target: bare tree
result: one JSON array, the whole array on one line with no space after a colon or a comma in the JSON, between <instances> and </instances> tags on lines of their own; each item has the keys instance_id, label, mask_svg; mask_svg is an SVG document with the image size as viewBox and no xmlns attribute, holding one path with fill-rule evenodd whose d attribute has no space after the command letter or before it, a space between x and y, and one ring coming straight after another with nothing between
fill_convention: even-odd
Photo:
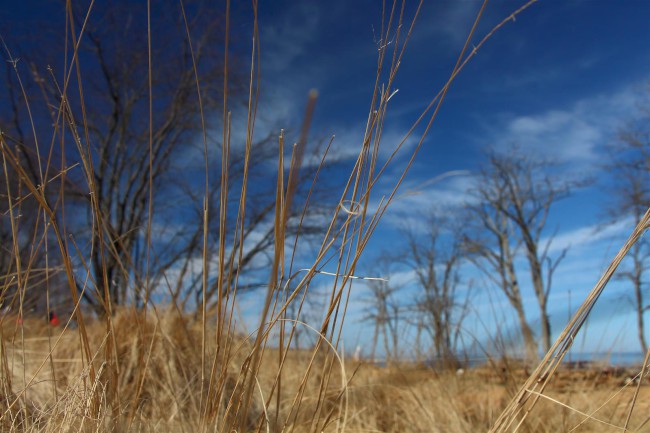
<instances>
[{"instance_id":1,"label":"bare tree","mask_svg":"<svg viewBox=\"0 0 650 433\"><path fill-rule=\"evenodd\" d=\"M407 234L408 244L408 252L404 259L415 275L415 281L418 291L412 308L416 312L418 331L423 330L429 334L432 340L436 358L440 361L445 368L453 368L458 365L457 350L462 324L469 311L470 290L461 295L461 281L459 271L463 258L463 252L460 246L459 230L449 218L434 215L429 218L424 233L417 233L411 229Z\"/></svg>"},{"instance_id":2,"label":"bare tree","mask_svg":"<svg viewBox=\"0 0 650 433\"><path fill-rule=\"evenodd\" d=\"M0 305L6 308L20 309L24 311L42 311L50 307L50 295L60 292L57 282L60 266L56 256L46 254L49 233L45 223L46 219L37 199L29 191L26 181L43 188L42 199L51 206L50 197L45 191L58 188L60 181L56 175L56 170L49 170L50 174L43 167L36 149L36 137L30 133L29 125L21 125L20 119L26 112L26 102L21 96L20 90L22 85L17 78L20 62L5 45L5 54L8 58L4 76L4 87L0 89L0 94L5 93L7 103L0 107L0 137L3 149L1 162L3 169L0 179L0 259L0 288ZM32 110L32 115L36 117L36 112Z\"/></svg>"},{"instance_id":3,"label":"bare tree","mask_svg":"<svg viewBox=\"0 0 650 433\"><path fill-rule=\"evenodd\" d=\"M632 217L632 224L638 224L650 205L650 130L647 125L650 120L650 105L641 108L641 116L620 132L618 141L610 147L611 155L607 168L613 177L614 190L612 195L613 199L607 212L615 219ZM647 300L648 271L650 270L650 242L646 236L637 241L628 254L632 265L618 274L620 278L629 282L633 292L633 303L636 317L638 337L642 352L646 351L648 347L645 331L644 315L650 308L650 304Z\"/></svg>"},{"instance_id":4,"label":"bare tree","mask_svg":"<svg viewBox=\"0 0 650 433\"><path fill-rule=\"evenodd\" d=\"M41 220L37 203L29 194L19 175L16 174L7 160L10 156L4 153L0 157L1 172L0 179L0 307L17 310L30 310L45 306L39 293L45 281L53 281L54 274L52 261L49 268L45 266L45 257L37 246L43 242L46 236ZM27 168L27 155L15 151L15 163ZM13 139L3 134L0 138L2 146L9 146Z\"/></svg>"},{"instance_id":5,"label":"bare tree","mask_svg":"<svg viewBox=\"0 0 650 433\"><path fill-rule=\"evenodd\" d=\"M546 232L547 218L553 204L569 194L572 181L557 181L548 174L552 164L547 161L535 161L516 150L512 155L490 154L486 165L477 179L477 185L472 192L476 200L467 207L475 217L478 225L466 238L465 245L469 252L474 253L475 263L484 271L485 275L501 289L517 314L528 359L537 359L537 344L525 314L519 278L516 266L516 254L522 251L525 256L530 276L530 282L537 301L540 316L542 349L546 351L551 347L551 329L548 311L548 299L552 285L552 277L557 267L566 254L566 250L561 251L555 258L551 257L549 250L554 236L548 236L546 242L541 238Z\"/></svg>"},{"instance_id":6,"label":"bare tree","mask_svg":"<svg viewBox=\"0 0 650 433\"><path fill-rule=\"evenodd\" d=\"M147 266L147 233L148 205L152 196L158 213L173 212L162 197L169 192L163 189L163 180L172 168L174 159L189 152L200 127L193 61L180 12L164 8L151 14L151 30L153 42L149 59L146 5L114 2L94 6L86 22L82 4L75 3L70 11L69 34L77 34L76 26L84 29L76 57L77 82L66 83L63 51L55 38L47 47L27 43L20 55L29 66L34 85L30 88L23 76L33 110L42 110L42 104L51 112L26 116L23 96L11 91L11 81L7 87L14 108L11 129L17 133L16 149L31 147L33 153L38 153L38 147L55 142L61 143L54 160L38 161L38 165L60 161L63 168L78 165L84 168L71 171L67 176L65 211L62 196L58 197L58 213L83 256L94 282L92 289L82 291L84 298L100 314L106 312L107 302L117 305L126 303L129 295L140 305L145 298L142 269ZM221 96L218 85L223 69L219 11L205 9L191 23L193 52L203 90L203 101L206 109L213 109ZM31 129L32 119L35 137L30 141L22 131ZM187 248L184 244L176 243L172 256ZM151 261L151 273L156 274L156 261ZM41 149L42 156L51 153L52 149ZM64 144L70 138L74 144ZM104 299L105 289L110 299ZM153 109L150 119L150 102Z\"/></svg>"},{"instance_id":7,"label":"bare tree","mask_svg":"<svg viewBox=\"0 0 650 433\"><path fill-rule=\"evenodd\" d=\"M202 273L211 268L195 265L203 261L203 214L206 156L211 167L221 167L216 161L223 146L221 133L209 133L222 125L201 124L196 82L200 83L201 101L206 118L222 118L223 102L224 47L221 10L196 2L186 2L191 42L188 38L180 6L162 8L151 13L151 60L149 54L146 5L126 2L96 4L86 22L85 11L75 10L70 25L84 28L78 51L78 83L70 84L63 96L64 69L53 68L50 76L40 56L31 52L23 52L20 57L37 59L29 66L48 107L60 105L65 116L53 133L51 125L55 118L36 121L35 126L44 143L72 138L73 145L64 146L57 157L63 167L77 164L83 168L67 173L65 209L62 203L58 210L67 230L73 237L93 284L80 292L99 315L109 311L107 303L121 305L131 302L141 307L150 295L146 289L166 286L172 301L184 306L193 298L200 304ZM235 137L228 136L226 166L230 191L225 192L225 199L237 207L245 163L249 173L245 219L241 236L234 234L239 223L228 218L228 275L209 275L206 297L215 298L219 280L227 287L245 270L256 266L275 242L273 224L267 223L275 210L275 167L268 162L277 157L276 133L269 131L267 136L251 145L249 149ZM218 206L222 193L218 179L222 173L216 170L209 172L209 236L206 256L209 261L218 254L220 225ZM229 110L238 110L241 92L236 55L230 53L228 69ZM22 132L30 121L20 106L22 96L13 92L10 96L15 105L12 130ZM304 193L309 186L309 168L302 171L298 193ZM39 146L17 133L17 148ZM208 156L203 155L202 131L207 132ZM301 227L301 233L308 235L316 228L305 223ZM290 227L298 226L292 214ZM285 235L296 233L289 228Z\"/></svg>"},{"instance_id":8,"label":"bare tree","mask_svg":"<svg viewBox=\"0 0 650 433\"><path fill-rule=\"evenodd\" d=\"M155 249L161 245L147 238L148 201L153 197L156 213L173 212L179 208L169 205L164 182L174 168L173 159L190 152L201 127L196 94L196 81L193 62L197 64L198 81L203 85L201 98L206 110L215 109L221 96L218 87L210 87L208 83L218 83L223 71L219 15L204 9L204 16L193 23L193 60L191 55L190 42L185 36L180 11L175 18L160 14L152 15L155 39L151 54L153 64L150 78L146 35L143 31L147 16L145 8L119 4L95 12L100 16L88 26L83 41L86 67L98 72L87 79L86 88L93 91L92 98L97 109L89 110L86 119L93 152L85 157L94 161L91 182L93 196L86 195L88 212L100 212L95 216L99 227L93 231L91 263L98 285L102 285L102 276L109 285L110 300L114 305L126 304L128 294L132 293L134 302L139 305L146 300L143 281L147 264L147 243ZM168 254L172 258L183 251L185 243ZM104 308L98 300L88 296L99 312ZM156 108L150 120L148 114L150 98ZM187 168L197 177L203 177L198 167ZM119 26L126 16L133 24L129 26ZM150 271L155 274L155 262L150 262ZM98 210L91 203L96 200ZM114 28L124 29L115 33Z\"/></svg>"},{"instance_id":9,"label":"bare tree","mask_svg":"<svg viewBox=\"0 0 650 433\"><path fill-rule=\"evenodd\" d=\"M377 267L382 270L382 275L388 279L377 279L368 281L367 286L371 294L367 301L368 306L363 320L373 322L374 326L373 338L371 346L371 359L375 359L379 338L381 337L387 362L398 362L400 354L399 342L400 332L400 314L406 305L400 305L396 295L402 287L390 281L391 270L395 260L388 255L384 254L377 261Z\"/></svg>"}]
</instances>

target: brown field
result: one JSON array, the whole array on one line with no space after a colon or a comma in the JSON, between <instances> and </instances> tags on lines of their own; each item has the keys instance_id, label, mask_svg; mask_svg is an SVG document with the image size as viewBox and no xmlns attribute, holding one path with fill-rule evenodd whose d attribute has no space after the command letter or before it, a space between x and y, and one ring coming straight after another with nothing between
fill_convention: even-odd
<instances>
[{"instance_id":1,"label":"brown field","mask_svg":"<svg viewBox=\"0 0 650 433\"><path fill-rule=\"evenodd\" d=\"M201 415L200 350L201 324L168 312L146 317L122 311L115 317L114 328L117 343L118 381L109 381L109 367L97 361L95 367L99 373L93 383L80 356L79 332L75 329L49 328L37 319L26 319L21 328L8 318L3 322L2 409L2 431L135 431L225 431L230 423L228 405L237 399L242 367L252 344L245 340L231 341L219 395L204 395L204 400L215 399L215 418L209 421ZM530 372L515 362L495 361L487 365L461 371L438 371L407 363L385 367L337 359L327 347L317 352L292 350L287 355L280 384L270 401L264 402L261 396L269 396L278 374L278 349L266 349L258 377L258 389L248 412L249 431L441 432L471 432L488 430ZM524 432L613 432L622 430L635 387L629 379L640 371L633 368L619 369L591 366L577 369L563 368L556 373L545 393L520 430ZM104 323L92 322L87 329L90 346L96 349L98 360L107 339ZM643 383L630 425L639 426L646 420L650 405ZM212 334L209 347L210 358L218 359ZM98 404L101 408L92 416L92 404ZM647 425L635 431L650 431ZM308 378L301 389L304 376Z\"/></svg>"},{"instance_id":2,"label":"brown field","mask_svg":"<svg viewBox=\"0 0 650 433\"><path fill-rule=\"evenodd\" d=\"M125 66L124 95L140 95L138 108L120 107L118 92L107 91L106 101L116 107L108 122L93 124L93 110L111 112L84 93L90 68L80 67L87 53L101 53L101 45L84 52L84 19L76 20L71 2L66 2L63 76L48 67L52 83L31 70L19 71L18 60L1 40L16 78L15 98L28 108L42 102L46 121L29 116L25 123L42 144L27 158L24 143L0 131L6 205L5 267L0 274L0 333L0 433L91 432L275 433L476 432L650 432L647 371L590 366L570 370L560 363L621 259L650 226L649 209L602 278L582 304L538 368L503 358L469 370L436 370L405 362L383 367L345 356L341 339L353 279L379 280L357 274L359 261L388 206L399 197L398 192L457 74L492 36L537 0L528 0L483 33L475 33L484 8L479 11L449 76L399 143L389 143L390 159L382 161L379 150L389 101L397 91L394 81L416 20L403 18L397 1L383 12L380 43L366 130L355 163L330 203L319 202L319 188L329 162L325 153L304 154L318 92L310 91L302 126L292 152L281 131L276 148L252 143L260 89L260 53L257 2L253 1L251 64L238 79L229 74L228 37L224 41L225 60L203 77L198 46L183 8L178 47L183 64L177 79L168 77L167 42L161 54L152 48L150 27L141 48L131 45L133 62L118 48L117 65ZM188 182L182 188L192 212L167 243L188 239L169 264L155 262L155 253L166 248L154 241L182 208L166 208L178 197L164 195L155 179L177 180L198 169L206 177L204 190ZM307 291L318 272L333 278L323 320L308 331L313 347L296 351L296 328L302 329ZM250 336L240 330L238 285L248 262L252 272L260 272L259 319ZM161 155L180 155L179 136L203 136L200 168L176 172ZM238 155L230 155L231 106L247 106L246 140ZM214 117L213 107L222 107L223 138L216 161L209 158L207 117ZM312 263L300 265L298 240L308 236L310 217L323 227L313 227L318 239L304 239L318 251ZM36 94L52 89L53 95L33 100L19 78L33 75ZM71 313L74 319L52 327L43 319L52 311ZM376 188L382 172L397 165L375 208ZM130 139L106 139L103 129L128 131L138 124ZM38 317L17 317L32 308L25 299L41 304ZM279 170L269 178L255 178L270 163ZM112 216L131 212L130 224L114 224ZM248 253L259 249L267 259L259 266ZM164 108L163 88L169 88L174 104ZM229 87L240 88L242 97L229 96ZM174 292L168 274L178 274ZM112 119L122 116L127 120L115 126ZM258 161L258 148L270 156ZM314 155L319 164L302 164ZM112 194L102 194L103 186L113 188ZM223 90L213 91L223 76ZM143 78L128 89L132 77ZM408 148L409 137L419 144ZM200 269L187 270L200 261Z\"/></svg>"}]
</instances>

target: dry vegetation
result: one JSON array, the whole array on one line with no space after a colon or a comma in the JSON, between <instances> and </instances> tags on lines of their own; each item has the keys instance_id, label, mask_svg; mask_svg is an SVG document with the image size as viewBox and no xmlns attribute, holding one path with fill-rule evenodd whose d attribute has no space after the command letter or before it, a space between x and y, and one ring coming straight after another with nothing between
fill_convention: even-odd
<instances>
[{"instance_id":1,"label":"dry vegetation","mask_svg":"<svg viewBox=\"0 0 650 433\"><path fill-rule=\"evenodd\" d=\"M108 256L117 269L131 269L129 252L118 251L120 239L106 243L101 236L113 235L105 227L106 211L96 202L91 203L93 231L92 251L98 265L93 269L84 259L83 248L68 239L61 213L67 192L63 187L47 191L42 186L64 176L69 166L40 173L40 183L26 171L13 139L1 136L3 170L7 185L8 219L17 228L22 202L30 196L34 201L33 247L26 256L19 254L19 239L14 228L11 263L5 276L1 295L13 309L1 318L0 395L0 430L10 432L246 432L261 431L280 432L463 432L486 431L500 421L503 431L516 426L508 420L523 420L519 431L530 432L593 432L620 431L626 423L644 432L649 406L647 399L631 400L639 389L633 379L626 387L625 378L641 373L637 370L606 375L597 370L565 371L558 364L590 308L588 302L536 372L502 361L463 371L438 371L407 364L382 368L342 358L339 343L349 289L360 255L404 177L376 209L368 209L369 197L383 168L377 151L393 82L414 23L401 21L400 2L386 7L380 41L392 40L392 45L380 46L377 79L364 142L325 233L316 259L309 270L284 275L293 254L286 230L291 209L309 205L295 202L296 184L314 98L310 99L303 132L292 155L291 170L279 170L272 216L274 236L266 292L261 294L260 326L246 337L234 326L239 269L222 259L212 272L223 276L207 300L207 275L203 281L203 303L190 313L175 305L156 305L147 298L150 289L141 291L138 306L113 305L107 276L97 272ZM83 29L69 25L69 73L60 84L51 141L73 141L91 198L97 191L93 169L93 144L88 141L85 104L70 105L68 100L84 96L66 93L84 82L76 54L77 37L84 38ZM50 327L42 318L19 317L25 293L39 276L31 268L37 253L45 251L61 264L56 270L68 280L72 315L69 322ZM287 316L289 304L301 306L310 283L326 262L336 269L326 314L318 329L310 329L315 341L310 350L293 350L291 341L301 318ZM218 220L220 253L226 243L245 231L247 168L243 168L239 205L227 211L228 197L204 191L204 214L192 224L199 228L195 246L203 243L205 275L208 222ZM470 50L473 28L447 83L414 125L423 124L425 136L453 79L490 36L529 4L498 25ZM249 107L251 119L255 116L258 45L253 46ZM79 298L79 287L92 292L97 303L92 315ZM224 167L228 167L230 118L224 112ZM283 136L279 137L278 167L285 167ZM219 191L228 191L228 172L222 170ZM224 69L224 107L228 107L227 73ZM647 215L634 236L640 236L648 221ZM48 167L45 153L36 162ZM244 161L252 157L248 141ZM243 253L243 239L233 253ZM139 275L143 284L149 284L148 275ZM228 238L227 227L232 227L236 234ZM531 391L545 395L537 401ZM529 373L532 381L521 389ZM152 239L149 219L147 239ZM252 136L252 120L246 135ZM196 89L203 85L196 76ZM631 421L625 421L632 406Z\"/></svg>"},{"instance_id":2,"label":"dry vegetation","mask_svg":"<svg viewBox=\"0 0 650 433\"><path fill-rule=\"evenodd\" d=\"M89 380L89 371L80 354L79 329L48 328L42 321L28 320L19 328L9 320L4 322L2 431L179 431L222 431L229 414L230 398L241 384L241 369L253 342L242 338L232 342L234 351L220 378L224 390L216 408L216 419L208 423L201 422L201 324L193 319L180 317L173 310L145 316L129 311L119 311L114 320L119 377L113 384L101 358L106 335L103 323L93 322L87 329L90 344L98 350L93 362L98 373L94 382ZM278 350L266 350L246 423L252 431L263 416L262 431L292 431L472 432L489 430L528 375L528 370L515 362L493 361L486 365L462 371L437 371L421 366L405 364L382 367L351 361L331 364L332 354L325 350L314 360L310 351L289 351L285 362L278 404L266 402L276 381ZM590 366L582 369L560 368L540 402L520 430L526 432L617 432L625 421L628 411L638 369ZM638 402L631 423L638 426L646 419L650 402L645 399ZM217 350L213 335L209 335L208 357L213 358ZM117 404L110 406L111 393L117 396ZM140 332L132 332L135 322ZM295 400L295 395L301 395L299 405Z\"/></svg>"}]
</instances>

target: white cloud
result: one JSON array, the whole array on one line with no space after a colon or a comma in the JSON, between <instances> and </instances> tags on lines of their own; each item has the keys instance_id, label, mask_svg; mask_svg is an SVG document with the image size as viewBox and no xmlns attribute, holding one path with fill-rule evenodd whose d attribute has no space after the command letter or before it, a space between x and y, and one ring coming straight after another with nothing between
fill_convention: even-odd
<instances>
[{"instance_id":1,"label":"white cloud","mask_svg":"<svg viewBox=\"0 0 650 433\"><path fill-rule=\"evenodd\" d=\"M430 7L424 10L416 23L416 37L431 40L432 37L439 36L443 38L446 46L455 51L464 43L471 29L472 24L481 6L475 2L467 1L451 1L449 2L432 2Z\"/></svg>"},{"instance_id":2,"label":"white cloud","mask_svg":"<svg viewBox=\"0 0 650 433\"><path fill-rule=\"evenodd\" d=\"M607 224L595 224L590 226L582 227L553 236L551 247L549 249L550 253L562 251L567 248L586 248L595 243L605 240L615 238L619 238L632 231L633 226L630 219L626 219ZM549 237L541 240L541 245L546 245L549 239Z\"/></svg>"},{"instance_id":3,"label":"white cloud","mask_svg":"<svg viewBox=\"0 0 650 433\"><path fill-rule=\"evenodd\" d=\"M448 215L460 210L465 204L471 202L473 198L469 191L475 179L466 171L451 171L446 178L445 174L416 183L410 182L402 186L399 193L389 207L384 216L383 222L399 228L406 225L411 229L416 231L425 229L422 216L426 214L441 212Z\"/></svg>"},{"instance_id":4,"label":"white cloud","mask_svg":"<svg viewBox=\"0 0 650 433\"><path fill-rule=\"evenodd\" d=\"M497 144L497 150L506 151L514 144L519 145L533 156L550 159L570 165L573 170L589 172L596 168L604 145L608 143L612 136L623 121L631 116L636 109L637 92L630 87L616 93L583 99L568 107L556 108L533 114L511 117L498 127L491 140Z\"/></svg>"},{"instance_id":5,"label":"white cloud","mask_svg":"<svg viewBox=\"0 0 650 433\"><path fill-rule=\"evenodd\" d=\"M364 134L364 124L357 127L334 127L335 135L329 158L336 160L352 160L357 158L363 148ZM391 155L400 143L404 140L407 130L399 128L386 126L386 129L382 133L378 156L381 163L385 162ZM398 153L398 158L403 155L410 156L410 152L417 142L416 137L412 135L405 139L404 143ZM370 143L371 149L374 145L374 141Z\"/></svg>"},{"instance_id":6,"label":"white cloud","mask_svg":"<svg viewBox=\"0 0 650 433\"><path fill-rule=\"evenodd\" d=\"M526 116L513 119L507 127L507 133L511 141L518 143L525 143L526 148L531 148L537 151L544 152L551 147L551 154L560 161L593 160L596 156L595 146L603 139L603 131L595 124L577 116L575 112L561 111L552 111L536 116Z\"/></svg>"},{"instance_id":7,"label":"white cloud","mask_svg":"<svg viewBox=\"0 0 650 433\"><path fill-rule=\"evenodd\" d=\"M292 7L283 9L284 15L268 22L261 23L261 38L263 66L270 72L285 71L289 70L296 59L307 52L307 45L315 39L315 30L319 24L321 14L320 5L315 2L299 2L292 5Z\"/></svg>"}]
</instances>

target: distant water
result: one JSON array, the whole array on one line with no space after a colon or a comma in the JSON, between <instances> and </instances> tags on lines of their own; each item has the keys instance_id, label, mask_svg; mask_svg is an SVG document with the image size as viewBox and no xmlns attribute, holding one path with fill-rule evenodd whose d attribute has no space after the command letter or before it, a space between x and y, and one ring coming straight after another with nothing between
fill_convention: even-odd
<instances>
[{"instance_id":1,"label":"distant water","mask_svg":"<svg viewBox=\"0 0 650 433\"><path fill-rule=\"evenodd\" d=\"M638 352L570 352L565 355L563 363L593 363L615 367L629 367L642 366L645 354ZM490 360L483 355L466 356L460 355L458 359L461 364L470 367L474 367L484 365ZM433 367L443 364L439 359L430 359L423 362L427 365ZM377 359L375 361L365 360L378 366L386 366L385 360ZM493 360L499 360L501 356L495 356ZM544 354L540 354L540 359L542 358Z\"/></svg>"},{"instance_id":2,"label":"distant water","mask_svg":"<svg viewBox=\"0 0 650 433\"><path fill-rule=\"evenodd\" d=\"M591 362L604 363L613 366L624 367L642 365L645 354L638 352L569 352L564 359L565 362L578 362L582 361Z\"/></svg>"},{"instance_id":3,"label":"distant water","mask_svg":"<svg viewBox=\"0 0 650 433\"><path fill-rule=\"evenodd\" d=\"M563 363L593 363L615 367L626 367L639 366L643 364L645 354L638 352L570 352L565 355ZM484 355L466 356L459 356L459 361L467 366L472 367L483 365L490 361ZM432 366L441 365L440 360L431 359L425 362L428 365ZM384 365L383 361L379 361L375 363L379 365ZM492 359L498 360L501 356L496 356ZM542 358L544 354L540 354L540 359Z\"/></svg>"}]
</instances>

